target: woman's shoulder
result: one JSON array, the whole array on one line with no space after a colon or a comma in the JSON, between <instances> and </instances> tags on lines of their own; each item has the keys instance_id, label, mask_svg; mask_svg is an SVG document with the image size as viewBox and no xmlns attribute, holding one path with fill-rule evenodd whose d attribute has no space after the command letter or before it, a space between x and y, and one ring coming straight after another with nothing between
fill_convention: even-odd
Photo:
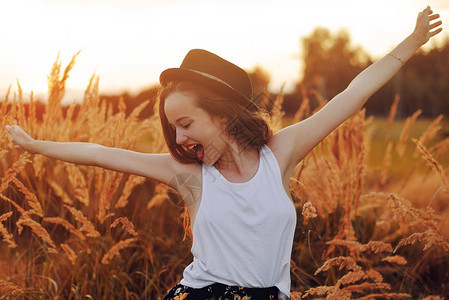
<instances>
[{"instance_id":1,"label":"woman's shoulder","mask_svg":"<svg viewBox=\"0 0 449 300\"><path fill-rule=\"evenodd\" d=\"M173 178L169 181L169 185L177 191L183 199L185 203L188 207L199 200L201 194L202 184L202 165L198 163L191 163L187 164L178 162L176 160L176 169Z\"/></svg>"},{"instance_id":2,"label":"woman's shoulder","mask_svg":"<svg viewBox=\"0 0 449 300\"><path fill-rule=\"evenodd\" d=\"M287 136L281 132L278 132L271 137L265 145L269 148L276 158L281 166L281 162L283 162L283 160L289 156L288 153L290 150L288 136Z\"/></svg>"},{"instance_id":3,"label":"woman's shoulder","mask_svg":"<svg viewBox=\"0 0 449 300\"><path fill-rule=\"evenodd\" d=\"M289 173L291 168L291 163L292 149L293 147L292 142L284 132L280 131L272 136L268 141L266 145L271 151L275 157L279 166L283 179L286 179L283 177L290 177Z\"/></svg>"},{"instance_id":4,"label":"woman's shoulder","mask_svg":"<svg viewBox=\"0 0 449 300\"><path fill-rule=\"evenodd\" d=\"M176 176L180 174L189 174L199 178L201 178L202 168L202 164L198 163L183 163L176 160L173 161L175 161L173 165L174 165L175 175Z\"/></svg>"}]
</instances>

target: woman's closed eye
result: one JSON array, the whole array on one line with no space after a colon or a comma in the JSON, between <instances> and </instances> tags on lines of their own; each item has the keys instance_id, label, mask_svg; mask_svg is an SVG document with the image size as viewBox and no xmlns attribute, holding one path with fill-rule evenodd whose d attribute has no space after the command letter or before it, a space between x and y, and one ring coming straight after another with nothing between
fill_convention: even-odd
<instances>
[{"instance_id":1,"label":"woman's closed eye","mask_svg":"<svg viewBox=\"0 0 449 300\"><path fill-rule=\"evenodd\" d=\"M181 126L183 129L188 129L190 127L191 123L188 123Z\"/></svg>"}]
</instances>

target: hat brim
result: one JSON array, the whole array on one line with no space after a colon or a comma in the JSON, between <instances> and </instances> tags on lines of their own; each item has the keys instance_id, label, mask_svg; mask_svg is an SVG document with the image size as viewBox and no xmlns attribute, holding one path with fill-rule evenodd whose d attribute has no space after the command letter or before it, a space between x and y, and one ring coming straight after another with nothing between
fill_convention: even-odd
<instances>
[{"instance_id":1,"label":"hat brim","mask_svg":"<svg viewBox=\"0 0 449 300\"><path fill-rule=\"evenodd\" d=\"M257 105L253 101L236 90L220 79L209 74L194 70L183 68L170 68L162 72L160 76L160 81L161 85L165 85L170 82L178 82L185 81L197 83L205 86L210 88L215 91L236 101L246 108L251 111L257 111L258 109Z\"/></svg>"}]
</instances>

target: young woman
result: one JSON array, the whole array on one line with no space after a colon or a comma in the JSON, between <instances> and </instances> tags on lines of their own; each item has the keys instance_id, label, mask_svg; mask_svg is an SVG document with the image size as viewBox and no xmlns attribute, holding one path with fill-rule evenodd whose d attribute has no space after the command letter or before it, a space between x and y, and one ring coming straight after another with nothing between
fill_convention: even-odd
<instances>
[{"instance_id":1,"label":"young woman","mask_svg":"<svg viewBox=\"0 0 449 300\"><path fill-rule=\"evenodd\" d=\"M290 294L290 261L296 218L288 187L289 178L295 166L324 138L345 120L361 108L370 96L389 80L414 53L433 36L441 32L439 17L428 7L419 13L414 31L391 52L359 74L344 91L336 96L318 112L309 118L286 128L273 135L253 102L251 81L245 71L212 53L197 49L190 51L179 68L165 70L160 77L162 87L159 98L159 112L164 134L170 153L164 154L146 154L88 143L64 143L34 140L18 126L8 126L8 130L16 144L28 151L77 164L92 165L123 172L145 176L170 185L179 192L188 208L191 219L193 238L192 253L195 259L184 271L182 281L167 293L165 299L232 299L237 296L253 299L287 299ZM197 179L198 184L178 184L176 178L187 175Z\"/></svg>"}]
</instances>

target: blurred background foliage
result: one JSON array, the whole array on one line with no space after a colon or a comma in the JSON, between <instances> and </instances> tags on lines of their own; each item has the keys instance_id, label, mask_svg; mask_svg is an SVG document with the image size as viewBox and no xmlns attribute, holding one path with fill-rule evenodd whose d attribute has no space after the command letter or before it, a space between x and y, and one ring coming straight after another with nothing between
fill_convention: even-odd
<instances>
[{"instance_id":1,"label":"blurred background foliage","mask_svg":"<svg viewBox=\"0 0 449 300\"><path fill-rule=\"evenodd\" d=\"M309 98L312 110L320 105L320 99L329 100L340 92L344 90L354 77L377 59L373 58L361 46L353 46L349 32L343 29L333 34L328 28L318 27L309 35L300 40L301 57L303 69L297 72L303 74L303 78L297 82L294 89L284 94L282 109L287 117L292 117L299 108L305 97ZM367 115L374 115L378 117L386 117L395 96L399 95L402 100L397 108L396 116L401 119L411 115L420 108L422 111L421 117L434 118L441 114L448 115L449 111L449 36L441 45L435 45L429 50L420 50L408 61L395 77L371 97L365 106ZM101 99L107 100L114 108L117 113L120 99L127 103L127 115L143 102L147 100L154 100L159 86L156 84L134 95L125 92L121 94L115 94L101 93ZM251 70L247 70L253 82L256 100L262 102L266 98L264 104L269 110L277 95L268 91L268 85L270 81L270 74L259 65ZM153 107L147 106L140 115L142 119L147 118L153 114ZM44 109L44 104L37 104L37 118L41 120Z\"/></svg>"}]
</instances>

